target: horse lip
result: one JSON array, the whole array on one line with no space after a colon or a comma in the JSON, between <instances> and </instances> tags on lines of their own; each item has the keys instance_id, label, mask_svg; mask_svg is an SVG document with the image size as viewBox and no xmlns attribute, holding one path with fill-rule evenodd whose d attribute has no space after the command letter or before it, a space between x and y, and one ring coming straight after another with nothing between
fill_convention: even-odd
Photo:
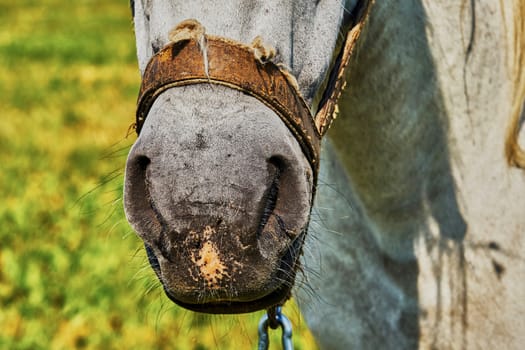
<instances>
[{"instance_id":1,"label":"horse lip","mask_svg":"<svg viewBox=\"0 0 525 350\"><path fill-rule=\"evenodd\" d=\"M212 314L232 314L249 313L268 308L275 305L282 305L291 295L291 288L286 286L287 282L284 282L278 289L263 297L252 301L229 301L229 300L199 304L194 304L182 302L171 295L169 291L165 289L165 292L169 299L180 306L191 311Z\"/></svg>"},{"instance_id":2,"label":"horse lip","mask_svg":"<svg viewBox=\"0 0 525 350\"><path fill-rule=\"evenodd\" d=\"M306 231L304 231L294 239L280 260L282 266L277 270L281 273L274 278L281 281L278 287L268 294L254 300L240 301L226 299L217 301L201 303L190 303L179 300L168 290L160 277L160 270L156 271L163 286L166 296L176 304L191 311L213 314L233 314L248 313L268 308L277 305L281 305L291 297L291 291L298 267L299 263L299 258L302 252L302 246L306 235ZM284 272L283 268L288 268L290 271Z\"/></svg>"}]
</instances>

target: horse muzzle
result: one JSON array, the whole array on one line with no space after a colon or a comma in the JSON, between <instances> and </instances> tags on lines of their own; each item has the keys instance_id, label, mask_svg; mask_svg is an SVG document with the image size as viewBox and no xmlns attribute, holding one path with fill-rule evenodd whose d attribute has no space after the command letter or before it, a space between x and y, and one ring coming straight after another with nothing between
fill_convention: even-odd
<instances>
[{"instance_id":1,"label":"horse muzzle","mask_svg":"<svg viewBox=\"0 0 525 350\"><path fill-rule=\"evenodd\" d=\"M145 243L149 259L167 294L175 302L191 310L213 313L233 313L248 312L283 303L290 296L311 205L313 186L312 170L299 145L284 123L267 107L253 98L234 90L219 86L193 85L168 90L158 97L151 109L140 134L128 157L126 169L124 203L128 220Z\"/></svg>"}]
</instances>

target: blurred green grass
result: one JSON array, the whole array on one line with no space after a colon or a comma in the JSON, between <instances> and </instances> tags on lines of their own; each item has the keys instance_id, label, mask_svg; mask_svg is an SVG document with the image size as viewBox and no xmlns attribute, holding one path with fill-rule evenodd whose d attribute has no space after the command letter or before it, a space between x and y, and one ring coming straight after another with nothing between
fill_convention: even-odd
<instances>
[{"instance_id":1,"label":"blurred green grass","mask_svg":"<svg viewBox=\"0 0 525 350\"><path fill-rule=\"evenodd\" d=\"M0 349L256 349L256 323L261 314L234 316L210 316L191 313L172 305L163 294L148 264L140 241L125 222L121 200L123 171L127 152L135 137L126 135L134 114L134 105L139 82L131 17L127 1L78 0L74 1L0 0L0 104L1 108L0 137L0 220ZM316 348L294 305L289 305L286 311L295 325L295 345L298 350ZM273 332L272 348L279 348L278 332Z\"/></svg>"}]
</instances>

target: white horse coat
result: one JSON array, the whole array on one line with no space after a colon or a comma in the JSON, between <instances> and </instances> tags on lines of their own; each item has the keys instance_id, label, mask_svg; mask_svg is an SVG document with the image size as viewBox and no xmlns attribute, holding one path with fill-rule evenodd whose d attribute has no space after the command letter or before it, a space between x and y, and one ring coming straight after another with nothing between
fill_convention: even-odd
<instances>
[{"instance_id":1,"label":"white horse coat","mask_svg":"<svg viewBox=\"0 0 525 350\"><path fill-rule=\"evenodd\" d=\"M519 137L519 116L524 99L524 5L521 1L384 0L376 2L349 68L347 88L340 101L339 114L323 144L319 181L303 261L304 270L296 289L297 300L321 348L392 349L428 348L459 349L503 348L516 350L525 343L525 177L522 170L509 165L509 160L519 163L520 152L514 141ZM354 8L357 1L328 0L298 5L283 1L249 3L232 1L210 6L162 1L137 0L134 5L138 56L141 72L155 50L166 44L168 33L175 24L187 18L197 18L211 33L247 43L258 34L278 49L278 61L291 69L306 100L315 101L324 76L328 71L345 10Z\"/></svg>"},{"instance_id":2,"label":"white horse coat","mask_svg":"<svg viewBox=\"0 0 525 350\"><path fill-rule=\"evenodd\" d=\"M438 1L410 2L378 1L372 13L368 30L348 78L349 87L340 104L341 114L328 136L334 141L325 144L321 181L305 264L317 273L307 274L314 296L298 291L300 301L309 324L323 348L421 348L466 349L496 348L519 349L525 341L525 233L525 178L522 170L509 166L504 152L508 130L516 104L523 104L523 94L517 98L516 89L523 91L523 75L516 49L523 50L525 43L513 23L523 15L523 4L486 1L466 2Z\"/></svg>"}]
</instances>

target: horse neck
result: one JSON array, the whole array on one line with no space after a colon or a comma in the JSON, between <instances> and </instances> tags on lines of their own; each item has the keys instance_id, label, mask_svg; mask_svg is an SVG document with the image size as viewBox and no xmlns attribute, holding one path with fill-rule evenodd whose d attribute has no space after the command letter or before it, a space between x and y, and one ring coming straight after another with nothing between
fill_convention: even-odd
<instances>
[{"instance_id":1,"label":"horse neck","mask_svg":"<svg viewBox=\"0 0 525 350\"><path fill-rule=\"evenodd\" d=\"M467 16L460 14L460 5L452 5L453 1L443 1L433 7L434 12L430 18L425 5L419 0L402 2L377 1L362 42L348 76L348 87L340 105L340 116L329 133L360 201L376 230L378 243L389 255L402 260L413 256L414 237L422 232L430 231L430 217L441 234L459 241L464 237L466 228L456 195L456 182L453 169L464 145L451 131L452 122L455 130L463 130L472 118L478 118L480 113L472 110L472 104L484 98L484 91L465 90L464 75L468 40L459 42L448 37L459 27L468 34L471 29ZM448 55L454 55L453 62L444 60L441 44L445 42L456 43L446 48ZM455 26L439 23L436 18L455 18ZM471 73L467 88L478 83ZM471 114L465 113L470 102Z\"/></svg>"},{"instance_id":2,"label":"horse neck","mask_svg":"<svg viewBox=\"0 0 525 350\"><path fill-rule=\"evenodd\" d=\"M348 87L340 105L340 116L329 133L366 213L378 228L378 240L390 255L406 255L412 251L413 239L418 232L432 231L428 221L436 222L434 231L453 239L462 239L466 230L462 214L480 211L483 204L467 199L484 186L489 186L490 177L505 179L512 173L504 153L508 129L518 128L520 108L525 97L525 82L522 65L523 57L522 39L524 6L518 1L443 1L412 0L401 3L394 1L377 1L348 77ZM462 200L462 210L458 204L458 195ZM488 174L480 179L480 172Z\"/></svg>"},{"instance_id":3,"label":"horse neck","mask_svg":"<svg viewBox=\"0 0 525 350\"><path fill-rule=\"evenodd\" d=\"M312 100L328 70L336 44L345 6L338 1L325 1L321 2L307 1L296 2L280 0L253 2L234 0L216 2L202 1L137 1L134 5L134 17L139 67L143 72L151 56L159 49L168 43L168 34L177 24L186 19L195 19L203 24L208 34L226 37L249 45L255 37L261 36L265 44L276 49L277 55L273 61L289 69L296 78L303 95L308 100ZM356 0L348 0L348 6L354 4Z\"/></svg>"}]
</instances>

